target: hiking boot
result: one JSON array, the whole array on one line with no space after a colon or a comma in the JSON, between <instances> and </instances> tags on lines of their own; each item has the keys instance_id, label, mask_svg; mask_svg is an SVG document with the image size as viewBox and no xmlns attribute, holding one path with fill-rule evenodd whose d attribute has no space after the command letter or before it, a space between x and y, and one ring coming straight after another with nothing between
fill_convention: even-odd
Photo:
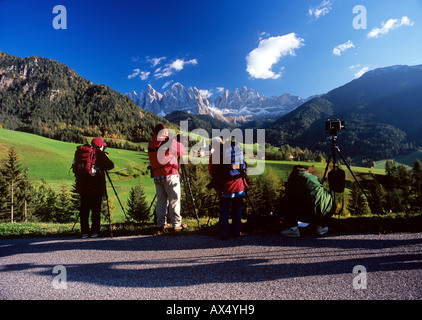
<instances>
[{"instance_id":1,"label":"hiking boot","mask_svg":"<svg viewBox=\"0 0 422 320\"><path fill-rule=\"evenodd\" d=\"M86 239L90 236L87 234L82 234L81 238L84 239Z\"/></svg>"},{"instance_id":2,"label":"hiking boot","mask_svg":"<svg viewBox=\"0 0 422 320\"><path fill-rule=\"evenodd\" d=\"M322 227L318 225L315 228L315 233L318 235L323 235L327 233L328 231L328 227Z\"/></svg>"},{"instance_id":3,"label":"hiking boot","mask_svg":"<svg viewBox=\"0 0 422 320\"><path fill-rule=\"evenodd\" d=\"M177 232L179 232L187 228L187 225L185 224L181 224L180 226L176 227L174 227L174 231Z\"/></svg>"},{"instance_id":4,"label":"hiking boot","mask_svg":"<svg viewBox=\"0 0 422 320\"><path fill-rule=\"evenodd\" d=\"M299 238L300 236L300 232L298 228L299 227L291 227L287 229L281 231L281 235L287 237Z\"/></svg>"}]
</instances>

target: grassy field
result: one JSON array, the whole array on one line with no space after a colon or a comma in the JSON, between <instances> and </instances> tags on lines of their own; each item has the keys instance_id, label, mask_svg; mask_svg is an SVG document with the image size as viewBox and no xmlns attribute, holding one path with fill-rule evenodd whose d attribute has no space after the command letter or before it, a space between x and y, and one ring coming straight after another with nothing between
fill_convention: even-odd
<instances>
[{"instance_id":1,"label":"grassy field","mask_svg":"<svg viewBox=\"0 0 422 320\"><path fill-rule=\"evenodd\" d=\"M70 190L74 181L74 177L73 173L70 169L76 148L78 144L63 142L50 139L27 133L0 129L0 160L5 159L9 150L13 146L16 150L23 168L28 167L30 170L30 178L34 181L44 181L58 192L63 184ZM152 180L148 174L144 175L140 173L148 173L147 167L149 164L147 152L140 152L108 148L107 151L116 168L110 171L110 176L121 201L125 206L130 189L138 183L138 179L128 174L127 170L119 171L126 168L132 168L133 174L138 174L144 186L147 200L151 201L155 193L155 189ZM108 190L109 196L113 201L115 211L113 215L115 219L120 220L124 218L123 213L115 196L108 182Z\"/></svg>"},{"instance_id":2,"label":"grassy field","mask_svg":"<svg viewBox=\"0 0 422 320\"><path fill-rule=\"evenodd\" d=\"M414 163L416 159L422 160L422 150L419 150L407 155L399 156L393 159L389 159L383 160L376 162L376 167L386 168L385 167L385 163L389 160L393 160L398 164L402 164L406 166L410 169L414 167Z\"/></svg>"}]
</instances>

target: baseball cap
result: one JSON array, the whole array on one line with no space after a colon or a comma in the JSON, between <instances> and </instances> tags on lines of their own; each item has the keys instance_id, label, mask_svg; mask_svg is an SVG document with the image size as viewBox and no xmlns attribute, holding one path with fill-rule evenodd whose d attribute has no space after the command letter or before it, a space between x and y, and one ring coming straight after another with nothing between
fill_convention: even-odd
<instances>
[{"instance_id":1,"label":"baseball cap","mask_svg":"<svg viewBox=\"0 0 422 320\"><path fill-rule=\"evenodd\" d=\"M91 144L94 146L95 146L99 147L104 146L106 147L107 145L100 137L96 137L92 140Z\"/></svg>"}]
</instances>

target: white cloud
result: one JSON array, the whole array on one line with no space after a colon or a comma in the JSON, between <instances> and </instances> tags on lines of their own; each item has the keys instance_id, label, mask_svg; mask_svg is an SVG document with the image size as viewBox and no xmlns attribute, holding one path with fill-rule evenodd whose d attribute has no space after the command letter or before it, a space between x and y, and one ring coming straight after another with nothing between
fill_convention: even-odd
<instances>
[{"instance_id":1,"label":"white cloud","mask_svg":"<svg viewBox=\"0 0 422 320\"><path fill-rule=\"evenodd\" d=\"M146 57L147 61L148 62L150 63L152 68L154 68L164 60L168 58L167 57L153 58Z\"/></svg>"},{"instance_id":2,"label":"white cloud","mask_svg":"<svg viewBox=\"0 0 422 320\"><path fill-rule=\"evenodd\" d=\"M381 37L389 32L402 26L413 26L414 22L410 20L407 16L403 16L400 20L398 19L389 19L386 23L382 23L382 27L380 28L375 28L370 31L367 36L369 38L377 38Z\"/></svg>"},{"instance_id":3,"label":"white cloud","mask_svg":"<svg viewBox=\"0 0 422 320\"><path fill-rule=\"evenodd\" d=\"M333 49L333 54L339 56L346 50L351 49L349 48L354 48L355 46L351 40L350 40L345 43L341 44L337 46Z\"/></svg>"},{"instance_id":4,"label":"white cloud","mask_svg":"<svg viewBox=\"0 0 422 320\"><path fill-rule=\"evenodd\" d=\"M304 40L300 38L294 33L291 33L286 35L276 37L272 37L260 41L258 47L249 53L246 58L247 64L247 71L251 77L258 79L277 79L281 77L281 73L274 73L271 69L282 57L290 55L295 55L295 50L303 46L304 44Z\"/></svg>"},{"instance_id":5,"label":"white cloud","mask_svg":"<svg viewBox=\"0 0 422 320\"><path fill-rule=\"evenodd\" d=\"M140 79L143 80L149 79L148 78L150 74L150 72L142 71L141 71L140 75Z\"/></svg>"},{"instance_id":6,"label":"white cloud","mask_svg":"<svg viewBox=\"0 0 422 320\"><path fill-rule=\"evenodd\" d=\"M316 7L310 7L308 11L309 16L313 16L317 19L321 17L322 16L324 16L329 13L332 9L332 5L334 1L328 0L324 0L321 4Z\"/></svg>"},{"instance_id":7,"label":"white cloud","mask_svg":"<svg viewBox=\"0 0 422 320\"><path fill-rule=\"evenodd\" d=\"M165 82L165 83L162 87L162 89L164 89L169 86L169 85L173 83L173 80L172 80Z\"/></svg>"},{"instance_id":8,"label":"white cloud","mask_svg":"<svg viewBox=\"0 0 422 320\"><path fill-rule=\"evenodd\" d=\"M128 75L128 79L131 79L139 75L141 71L139 70L141 69L134 69L132 74L130 75Z\"/></svg>"},{"instance_id":9,"label":"white cloud","mask_svg":"<svg viewBox=\"0 0 422 320\"><path fill-rule=\"evenodd\" d=\"M359 78L369 70L369 67L365 67L361 69L361 70L354 74L355 78Z\"/></svg>"},{"instance_id":10,"label":"white cloud","mask_svg":"<svg viewBox=\"0 0 422 320\"><path fill-rule=\"evenodd\" d=\"M195 65L199 62L195 59L193 59L186 61L183 59L177 59L170 64L166 64L162 69L161 67L155 70L154 74L156 78L160 79L161 78L168 77L172 75L176 72L183 70L186 65Z\"/></svg>"},{"instance_id":11,"label":"white cloud","mask_svg":"<svg viewBox=\"0 0 422 320\"><path fill-rule=\"evenodd\" d=\"M132 73L133 74L128 75L128 79L132 79L139 76L139 77L141 80L145 80L149 78L150 72L142 71L139 69L134 69Z\"/></svg>"}]
</instances>

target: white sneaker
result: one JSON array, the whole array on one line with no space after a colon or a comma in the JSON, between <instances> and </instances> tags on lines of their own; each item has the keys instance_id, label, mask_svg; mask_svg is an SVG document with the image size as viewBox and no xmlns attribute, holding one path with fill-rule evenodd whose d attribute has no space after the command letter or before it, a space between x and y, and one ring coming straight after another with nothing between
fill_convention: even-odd
<instances>
[{"instance_id":1,"label":"white sneaker","mask_svg":"<svg viewBox=\"0 0 422 320\"><path fill-rule=\"evenodd\" d=\"M323 235L327 233L328 231L328 227L322 227L317 225L316 228L316 234L319 235Z\"/></svg>"},{"instance_id":2,"label":"white sneaker","mask_svg":"<svg viewBox=\"0 0 422 320\"><path fill-rule=\"evenodd\" d=\"M281 235L283 236L290 237L299 238L300 236L300 232L298 228L299 227L291 227L287 229L281 231Z\"/></svg>"}]
</instances>

